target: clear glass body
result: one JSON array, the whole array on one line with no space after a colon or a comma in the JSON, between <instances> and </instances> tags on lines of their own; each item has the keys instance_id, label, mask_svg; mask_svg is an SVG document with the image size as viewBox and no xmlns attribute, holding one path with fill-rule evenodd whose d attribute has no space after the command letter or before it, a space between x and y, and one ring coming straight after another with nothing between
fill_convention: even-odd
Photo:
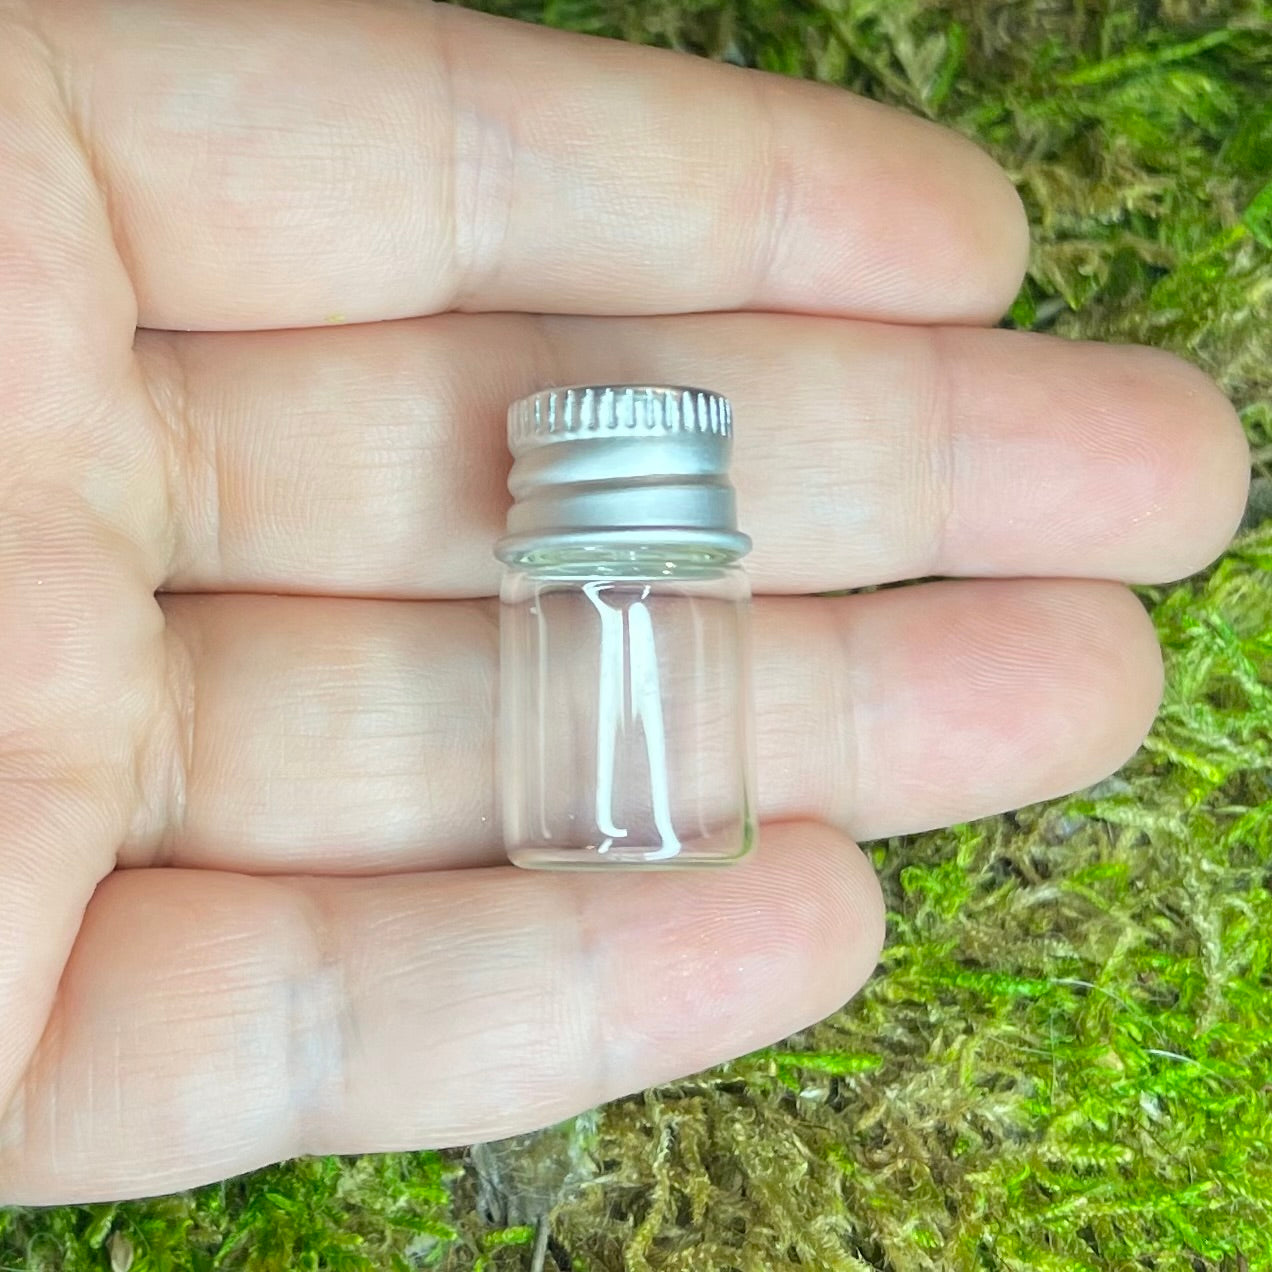
<instances>
[{"instance_id":1,"label":"clear glass body","mask_svg":"<svg viewBox=\"0 0 1272 1272\"><path fill-rule=\"evenodd\" d=\"M754 758L748 620L750 590L746 576L733 555L699 548L571 548L528 554L505 568L501 599L500 775L505 845L510 859L519 866L552 869L689 866L726 863L741 857L755 842Z\"/></svg>"}]
</instances>

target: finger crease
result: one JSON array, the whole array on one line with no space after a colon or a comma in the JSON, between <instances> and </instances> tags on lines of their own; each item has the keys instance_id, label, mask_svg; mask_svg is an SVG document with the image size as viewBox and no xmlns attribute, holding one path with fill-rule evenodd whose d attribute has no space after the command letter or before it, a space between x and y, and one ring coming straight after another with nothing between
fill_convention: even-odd
<instances>
[{"instance_id":1,"label":"finger crease","mask_svg":"<svg viewBox=\"0 0 1272 1272\"><path fill-rule=\"evenodd\" d=\"M224 526L220 453L214 429L200 430L193 416L190 372L181 340L164 333L148 332L138 348L142 377L153 410L163 450L169 515L169 574L179 573L188 561L214 552L216 557L203 568L219 578L225 574Z\"/></svg>"},{"instance_id":2,"label":"finger crease","mask_svg":"<svg viewBox=\"0 0 1272 1272\"><path fill-rule=\"evenodd\" d=\"M187 439L191 432L188 420L188 388L184 365L175 342L164 336L150 336L147 345L138 344L136 361L139 377L151 411L162 461L166 540L164 546L167 573L171 573L187 548L180 510L190 504L178 496L185 466L179 460L184 447L178 439ZM149 362L148 352L158 341L163 355L163 371L158 374Z\"/></svg>"},{"instance_id":3,"label":"finger crease","mask_svg":"<svg viewBox=\"0 0 1272 1272\"><path fill-rule=\"evenodd\" d=\"M757 199L760 214L754 220L762 236L756 250L749 294L739 298L739 307L762 300L769 294L772 281L778 277L783 253L791 220L795 182L789 157L789 148L782 144L781 131L771 85L765 80L757 78L749 81L754 85L753 99L758 119L756 153L760 156L752 166L762 182Z\"/></svg>"},{"instance_id":4,"label":"finger crease","mask_svg":"<svg viewBox=\"0 0 1272 1272\"><path fill-rule=\"evenodd\" d=\"M592 1088L586 1097L588 1104L598 1104L622 1090L615 1069L615 1039L607 1007L614 997L601 964L605 944L592 913L597 898L604 895L571 879L566 884L573 913L574 951L565 974L576 987L577 1000L580 1004L579 1018L588 1022L585 1040L586 1071Z\"/></svg>"},{"instance_id":5,"label":"finger crease","mask_svg":"<svg viewBox=\"0 0 1272 1272\"><path fill-rule=\"evenodd\" d=\"M450 223L454 280L447 309L465 310L477 295L488 292L504 256L512 215L516 147L510 134L501 131L482 111L479 104L459 92L461 73L456 47L449 34L447 13L439 6L433 10L438 55L450 122L450 152L445 166L450 178Z\"/></svg>"},{"instance_id":6,"label":"finger crease","mask_svg":"<svg viewBox=\"0 0 1272 1272\"><path fill-rule=\"evenodd\" d=\"M915 417L919 424L914 433L914 440L919 449L920 497L924 515L916 520L917 525L926 527L926 540L921 555L926 564L924 571L931 574L941 574L947 565L949 541L955 525L958 484L958 461L957 392L952 371L953 360L946 351L944 338L938 328L923 335L926 352L926 372L921 382L928 387L927 401L918 403Z\"/></svg>"},{"instance_id":7,"label":"finger crease","mask_svg":"<svg viewBox=\"0 0 1272 1272\"><path fill-rule=\"evenodd\" d=\"M286 1152L306 1154L325 1151L322 1141L324 1127L337 1117L348 1093L349 1054L356 1041L356 1018L344 962L339 956L336 928L328 908L317 892L306 892L297 899L308 940L302 944L309 952L307 960L286 985L286 1078L289 1122Z\"/></svg>"},{"instance_id":8,"label":"finger crease","mask_svg":"<svg viewBox=\"0 0 1272 1272\"><path fill-rule=\"evenodd\" d=\"M160 834L149 864L153 866L171 865L177 844L184 835L188 813L191 780L197 751L200 714L198 680L193 653L185 636L169 624L165 632L165 650L166 700L170 713L168 727L155 729L157 745L167 747L167 757L158 770L164 793L161 801Z\"/></svg>"}]
</instances>

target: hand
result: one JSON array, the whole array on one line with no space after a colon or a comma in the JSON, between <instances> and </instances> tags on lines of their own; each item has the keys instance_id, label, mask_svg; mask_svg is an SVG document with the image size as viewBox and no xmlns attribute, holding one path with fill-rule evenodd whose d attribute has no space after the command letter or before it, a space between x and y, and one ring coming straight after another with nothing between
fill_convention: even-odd
<instances>
[{"instance_id":1,"label":"hand","mask_svg":"<svg viewBox=\"0 0 1272 1272\"><path fill-rule=\"evenodd\" d=\"M1054 796L1102 777L1133 751L1154 716L1161 668L1150 623L1122 580L1168 580L1204 566L1226 543L1243 505L1247 455L1231 409L1201 374L1165 355L985 329L1009 303L1025 266L1027 228L1013 189L981 152L942 130L836 91L646 50L521 27L453 9L243 0L0 0L0 1202L41 1203L162 1193L295 1154L455 1144L514 1133L768 1043L836 1009L871 972L882 939L882 902L857 839L914 831ZM694 382L732 395L740 424L736 473L754 575L763 842L753 859L718 874L592 878L524 873L500 864L492 790L496 567L490 552L506 506L502 411L512 398L549 383L602 380ZM809 593L933 574L962 579L832 600Z\"/></svg>"}]
</instances>

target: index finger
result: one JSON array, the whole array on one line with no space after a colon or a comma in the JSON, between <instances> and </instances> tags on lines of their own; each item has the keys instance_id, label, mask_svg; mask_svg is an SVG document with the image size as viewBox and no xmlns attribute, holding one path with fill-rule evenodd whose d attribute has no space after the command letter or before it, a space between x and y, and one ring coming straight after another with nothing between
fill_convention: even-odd
<instances>
[{"instance_id":1,"label":"index finger","mask_svg":"<svg viewBox=\"0 0 1272 1272\"><path fill-rule=\"evenodd\" d=\"M118 245L137 289L142 325L171 328L259 328L384 319L459 309L621 314L751 308L846 314L897 321L992 321L1009 302L1022 274L1028 235L1018 198L989 157L953 133L844 92L661 51L535 28L439 5L351 4L330 0L140 0L129 4L76 0L34 9L58 58L78 124L113 210Z\"/></svg>"}]
</instances>

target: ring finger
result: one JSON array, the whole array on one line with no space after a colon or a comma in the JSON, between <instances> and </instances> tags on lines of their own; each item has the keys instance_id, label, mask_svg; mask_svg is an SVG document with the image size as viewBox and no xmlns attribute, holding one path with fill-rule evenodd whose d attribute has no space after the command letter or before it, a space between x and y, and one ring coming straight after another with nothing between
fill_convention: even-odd
<instances>
[{"instance_id":1,"label":"ring finger","mask_svg":"<svg viewBox=\"0 0 1272 1272\"><path fill-rule=\"evenodd\" d=\"M328 598L166 597L172 657L172 714L157 724L145 769L152 775L146 812L120 859L126 864L171 864L250 872L378 873L487 864L500 858L494 814L493 730L496 639L494 606L488 602L399 603ZM1139 743L1158 705L1160 666L1154 635L1142 608L1123 587L1099 582L1010 580L942 583L842 598L761 598L754 609L761 818L824 820L863 840L973 818L1079 788L1115 769Z\"/></svg>"}]
</instances>

